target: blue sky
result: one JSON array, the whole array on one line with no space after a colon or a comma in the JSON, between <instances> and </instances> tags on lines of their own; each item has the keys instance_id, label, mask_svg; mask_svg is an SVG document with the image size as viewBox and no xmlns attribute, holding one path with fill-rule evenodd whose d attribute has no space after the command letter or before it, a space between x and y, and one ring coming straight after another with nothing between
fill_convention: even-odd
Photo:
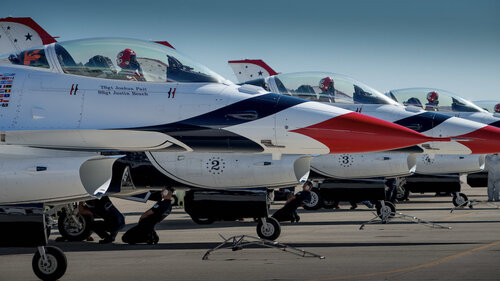
<instances>
[{"instance_id":1,"label":"blue sky","mask_svg":"<svg viewBox=\"0 0 500 281\"><path fill-rule=\"evenodd\" d=\"M1 16L32 17L53 36L60 36L59 41L91 37L126 37L150 40L167 40L176 48L229 79L235 81L235 77L227 64L227 60L244 59L263 59L278 72L317 71L329 71L348 75L383 92L394 88L417 87L432 87L445 89L472 99L500 99L500 91L497 85L500 81L500 1L477 0L473 1L448 0L432 1L425 0L329 1L304 0L300 1L206 1L194 0L172 1L70 1L46 1L44 6L40 1L20 1L13 5L3 5Z\"/></svg>"}]
</instances>

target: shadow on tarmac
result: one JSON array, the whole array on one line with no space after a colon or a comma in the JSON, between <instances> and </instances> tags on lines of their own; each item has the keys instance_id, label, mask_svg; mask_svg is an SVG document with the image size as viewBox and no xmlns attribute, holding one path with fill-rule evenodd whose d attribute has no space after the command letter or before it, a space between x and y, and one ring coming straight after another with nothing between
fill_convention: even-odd
<instances>
[{"instance_id":1,"label":"shadow on tarmac","mask_svg":"<svg viewBox=\"0 0 500 281\"><path fill-rule=\"evenodd\" d=\"M56 243L52 240L49 245L58 247L65 252L89 252L96 251L151 250L208 250L214 248L219 245L222 241L216 242L173 243L161 243L154 245L147 245L141 244L137 245L117 244L107 244L103 245L93 242L62 242ZM461 245L469 245L476 244L478 243L460 242L410 242L406 243L398 242L390 242L344 243L314 243L287 243L287 245L299 248L325 248L348 247L396 247L419 246ZM35 252L35 248L0 248L0 255L25 254L32 254ZM264 246L252 245L245 247L248 248L268 248Z\"/></svg>"}]
</instances>

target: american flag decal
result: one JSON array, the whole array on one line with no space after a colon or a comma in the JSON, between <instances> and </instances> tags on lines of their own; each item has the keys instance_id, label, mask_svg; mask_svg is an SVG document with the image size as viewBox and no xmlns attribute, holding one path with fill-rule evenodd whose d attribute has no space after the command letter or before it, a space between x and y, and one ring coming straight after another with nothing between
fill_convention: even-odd
<instances>
[{"instance_id":1,"label":"american flag decal","mask_svg":"<svg viewBox=\"0 0 500 281\"><path fill-rule=\"evenodd\" d=\"M12 88L15 76L15 73L2 73L4 74L0 74L0 108L4 108L8 107L10 99L10 95Z\"/></svg>"}]
</instances>

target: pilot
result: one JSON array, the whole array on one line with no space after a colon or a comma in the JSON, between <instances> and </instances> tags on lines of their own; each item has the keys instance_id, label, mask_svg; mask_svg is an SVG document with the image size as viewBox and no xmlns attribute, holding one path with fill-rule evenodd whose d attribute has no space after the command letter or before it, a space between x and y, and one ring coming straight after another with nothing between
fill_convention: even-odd
<instances>
[{"instance_id":1,"label":"pilot","mask_svg":"<svg viewBox=\"0 0 500 281\"><path fill-rule=\"evenodd\" d=\"M426 103L426 105L425 110L430 111L438 111L439 98L439 94L435 91L432 91L428 93L427 96L428 103Z\"/></svg>"},{"instance_id":2,"label":"pilot","mask_svg":"<svg viewBox=\"0 0 500 281\"><path fill-rule=\"evenodd\" d=\"M127 48L117 54L117 63L121 70L118 74L124 80L139 81L145 81L143 73L139 63L136 57L136 53L132 50Z\"/></svg>"},{"instance_id":3,"label":"pilot","mask_svg":"<svg viewBox=\"0 0 500 281\"><path fill-rule=\"evenodd\" d=\"M151 208L142 214L137 225L127 231L122 237L122 242L130 244L144 243L151 244L158 244L159 238L155 230L154 231L155 226L170 214L172 207L171 200L173 193L174 189L170 187L164 187L161 192L161 196L162 200L158 202Z\"/></svg>"},{"instance_id":4,"label":"pilot","mask_svg":"<svg viewBox=\"0 0 500 281\"><path fill-rule=\"evenodd\" d=\"M500 157L498 153L496 154L486 155L486 165L488 168L488 187L487 191L488 195L488 201L490 202L495 201L499 201L500 183Z\"/></svg>"},{"instance_id":5,"label":"pilot","mask_svg":"<svg viewBox=\"0 0 500 281\"><path fill-rule=\"evenodd\" d=\"M309 180L302 185L303 190L294 195L287 199L286 204L280 209L273 214L272 217L279 221L286 221L290 220L292 222L299 222L300 217L297 213L297 208L303 204L311 199L311 195L310 192L312 188L312 184Z\"/></svg>"},{"instance_id":6,"label":"pilot","mask_svg":"<svg viewBox=\"0 0 500 281\"><path fill-rule=\"evenodd\" d=\"M103 239L98 242L101 244L110 243L114 241L117 234L119 230L123 228L125 224L125 220L123 214L115 207L111 201L108 196L104 196L99 199L95 199L86 201L85 204L79 204L79 212L83 215L93 215L99 217L103 219L102 221L98 220L94 220L91 227L94 232Z\"/></svg>"},{"instance_id":7,"label":"pilot","mask_svg":"<svg viewBox=\"0 0 500 281\"><path fill-rule=\"evenodd\" d=\"M335 96L334 79L328 76L322 79L321 79L319 83L319 87L321 91L319 101L334 103L335 101Z\"/></svg>"},{"instance_id":8,"label":"pilot","mask_svg":"<svg viewBox=\"0 0 500 281\"><path fill-rule=\"evenodd\" d=\"M500 113L500 103L499 103L495 105L494 108L494 112L496 113Z\"/></svg>"}]
</instances>

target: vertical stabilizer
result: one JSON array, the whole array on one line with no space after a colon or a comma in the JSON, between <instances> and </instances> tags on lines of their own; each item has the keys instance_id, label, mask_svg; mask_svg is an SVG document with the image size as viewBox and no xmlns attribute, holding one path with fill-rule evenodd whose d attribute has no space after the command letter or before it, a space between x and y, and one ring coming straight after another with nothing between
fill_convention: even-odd
<instances>
[{"instance_id":1,"label":"vertical stabilizer","mask_svg":"<svg viewBox=\"0 0 500 281\"><path fill-rule=\"evenodd\" d=\"M228 61L228 65L229 64L233 70L236 77L239 83L255 79L262 78L278 74L277 72L276 72L262 60L254 60L246 59L244 60L238 60Z\"/></svg>"},{"instance_id":2,"label":"vertical stabilizer","mask_svg":"<svg viewBox=\"0 0 500 281\"><path fill-rule=\"evenodd\" d=\"M18 18L9 17L0 19L0 54L3 54L15 51L22 50L42 45L50 44L56 42L55 38L49 34L32 19L28 17Z\"/></svg>"}]
</instances>

